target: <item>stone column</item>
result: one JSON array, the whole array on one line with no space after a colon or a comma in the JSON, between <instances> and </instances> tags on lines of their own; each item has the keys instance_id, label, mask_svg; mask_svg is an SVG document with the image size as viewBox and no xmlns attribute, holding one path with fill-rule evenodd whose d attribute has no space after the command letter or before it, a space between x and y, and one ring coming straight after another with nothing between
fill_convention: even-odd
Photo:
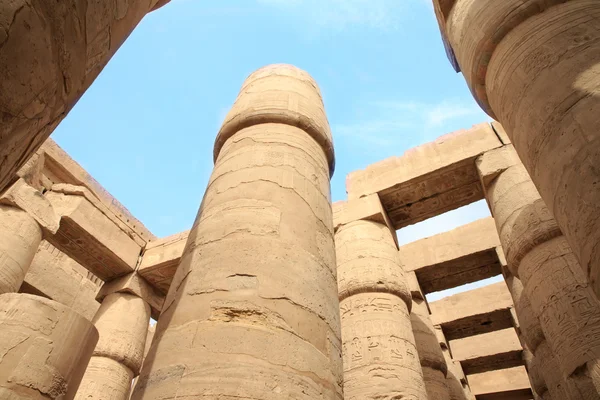
<instances>
[{"instance_id":1,"label":"stone column","mask_svg":"<svg viewBox=\"0 0 600 400\"><path fill-rule=\"evenodd\" d=\"M129 399L132 381L139 373L142 364L151 313L151 304L155 304L155 295L147 295L153 291L135 272L106 284L101 289L97 298L101 301L101 305L93 320L100 337L82 381L81 386L77 394L76 400L125 400Z\"/></svg>"},{"instance_id":2,"label":"stone column","mask_svg":"<svg viewBox=\"0 0 600 400\"><path fill-rule=\"evenodd\" d=\"M556 220L584 271L589 274L596 294L600 294L600 193L598 186L600 181L600 135L598 128L600 121L600 76L598 70L600 63L600 3L596 0L507 0L503 1L433 0L438 12L438 19L455 53L469 87L482 108L491 116L501 122L545 203Z\"/></svg>"},{"instance_id":3,"label":"stone column","mask_svg":"<svg viewBox=\"0 0 600 400\"><path fill-rule=\"evenodd\" d=\"M0 107L2 111L0 129L0 194L8 186L16 172L49 136L91 84L143 17L154 8L164 4L169 0L133 0L125 1L103 0L63 0L55 2L32 3L26 0L14 0L0 2L0 86Z\"/></svg>"},{"instance_id":4,"label":"stone column","mask_svg":"<svg viewBox=\"0 0 600 400\"><path fill-rule=\"evenodd\" d=\"M43 231L54 233L58 230L59 218L54 212L52 207L42 194L30 186L21 179L14 184L4 193L0 197L0 294L6 293L17 292L22 284L33 259L43 237Z\"/></svg>"},{"instance_id":5,"label":"stone column","mask_svg":"<svg viewBox=\"0 0 600 400\"><path fill-rule=\"evenodd\" d=\"M333 169L333 144L321 97L316 83L307 73L290 65L272 65L258 70L247 78L216 139L215 150L216 165L157 324L155 337L132 399L160 399L206 397L218 398L295 399L342 399L342 370L339 316L329 179Z\"/></svg>"},{"instance_id":6,"label":"stone column","mask_svg":"<svg viewBox=\"0 0 600 400\"><path fill-rule=\"evenodd\" d=\"M460 362L453 360L450 348L443 332L443 331L440 325L434 327L434 331L441 349L443 355L446 362L447 368L446 382L448 389L450 400L475 400L475 396L471 392L470 388Z\"/></svg>"},{"instance_id":7,"label":"stone column","mask_svg":"<svg viewBox=\"0 0 600 400\"><path fill-rule=\"evenodd\" d=\"M428 397L428 400L450 400L450 395L448 386L446 381L448 370L447 364L437 337L436 332L430 317L430 312L426 299L421 290L416 276L414 272L410 272L408 281L412 297L411 323L421 366L423 371L424 381Z\"/></svg>"},{"instance_id":8,"label":"stone column","mask_svg":"<svg viewBox=\"0 0 600 400\"><path fill-rule=\"evenodd\" d=\"M519 277L523 285L523 297L530 301L533 321L537 317L550 351L558 362L563 377L569 385L574 385L582 398L600 398L600 301L595 296L563 235L545 206L530 178L511 146L506 146L486 153L477 159L477 166L491 211L497 226L501 243L505 253L508 267L513 275ZM529 349L538 357L537 346L528 342ZM524 319L519 315L522 326Z\"/></svg>"},{"instance_id":9,"label":"stone column","mask_svg":"<svg viewBox=\"0 0 600 400\"><path fill-rule=\"evenodd\" d=\"M25 294L8 293L0 295L0 380L0 398L11 400L23 399L38 400L58 399L63 400L71 400L74 396L98 338L98 333L90 322L64 305L42 297Z\"/></svg>"},{"instance_id":10,"label":"stone column","mask_svg":"<svg viewBox=\"0 0 600 400\"><path fill-rule=\"evenodd\" d=\"M376 398L403 398L419 400L427 400L423 375L410 320L411 297L394 238L395 233L386 222L387 217L383 208L379 206L381 218L373 218L377 214L365 212L367 219L353 220L349 218L341 223L343 211L336 212L336 208L353 208L357 201L369 201L369 199L361 199L344 204L335 203L334 208L337 229L335 239L338 268L338 284L340 303L344 365L344 394L346 400L358 400ZM374 194L375 200L379 204L379 199Z\"/></svg>"}]
</instances>

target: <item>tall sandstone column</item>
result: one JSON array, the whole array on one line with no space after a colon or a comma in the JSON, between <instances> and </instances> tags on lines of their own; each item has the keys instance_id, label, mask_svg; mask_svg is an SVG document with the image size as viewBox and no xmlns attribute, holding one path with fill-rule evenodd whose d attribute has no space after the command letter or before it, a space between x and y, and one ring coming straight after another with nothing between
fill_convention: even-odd
<instances>
[{"instance_id":1,"label":"tall sandstone column","mask_svg":"<svg viewBox=\"0 0 600 400\"><path fill-rule=\"evenodd\" d=\"M430 311L425 297L421 290L415 273L411 271L408 275L409 288L412 298L411 323L421 366L423 371L424 381L428 397L428 400L451 400L450 391L447 380L448 371L448 367L434 327L430 317Z\"/></svg>"},{"instance_id":2,"label":"tall sandstone column","mask_svg":"<svg viewBox=\"0 0 600 400\"><path fill-rule=\"evenodd\" d=\"M501 122L539 192L564 234L581 266L590 278L596 294L600 295L600 192L600 130L600 17L600 3L596 0L479 0L433 0L441 27L453 49L469 87L482 108L490 115Z\"/></svg>"},{"instance_id":3,"label":"tall sandstone column","mask_svg":"<svg viewBox=\"0 0 600 400\"><path fill-rule=\"evenodd\" d=\"M156 333L132 399L215 398L246 398L272 400L284 398L342 400L342 368L339 311L329 178L333 171L333 144L319 89L314 81L307 73L289 65L272 65L255 71L246 80L216 139L215 152L216 163L208 187L157 324Z\"/></svg>"},{"instance_id":4,"label":"tall sandstone column","mask_svg":"<svg viewBox=\"0 0 600 400\"><path fill-rule=\"evenodd\" d=\"M533 315L538 317L543 335L558 363L564 379L576 388L582 399L600 399L600 302L594 294L585 276L565 239L538 193L526 170L519 160L511 145L487 152L477 159L477 167L483 183L486 197L497 226L501 243L505 253L508 267L513 275L519 277L523 285L523 296L529 300ZM537 346L527 343L537 358L539 350L534 350Z\"/></svg>"},{"instance_id":5,"label":"tall sandstone column","mask_svg":"<svg viewBox=\"0 0 600 400\"><path fill-rule=\"evenodd\" d=\"M8 400L70 400L74 397L99 335L91 322L64 305L42 297L25 294L7 293L0 295L0 377L0 398Z\"/></svg>"},{"instance_id":6,"label":"tall sandstone column","mask_svg":"<svg viewBox=\"0 0 600 400\"><path fill-rule=\"evenodd\" d=\"M25 0L0 1L0 193L9 185L18 170L49 136L91 84L136 26L147 13L165 4L169 0L68 0L33 2Z\"/></svg>"},{"instance_id":7,"label":"tall sandstone column","mask_svg":"<svg viewBox=\"0 0 600 400\"><path fill-rule=\"evenodd\" d=\"M375 220L371 217L354 221L350 218L337 226L335 241L338 266L338 277L344 362L344 394L346 400L356 400L390 398L424 400L428 399L410 318L411 296L404 272L401 265L397 246L389 226L385 222L385 211L381 208L382 217ZM350 201L347 208L354 206Z\"/></svg>"}]
</instances>

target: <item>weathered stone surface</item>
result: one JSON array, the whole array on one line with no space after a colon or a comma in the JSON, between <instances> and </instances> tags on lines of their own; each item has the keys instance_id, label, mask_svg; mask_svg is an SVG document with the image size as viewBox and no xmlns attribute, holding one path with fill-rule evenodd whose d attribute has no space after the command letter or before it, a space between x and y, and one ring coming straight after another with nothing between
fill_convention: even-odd
<instances>
[{"instance_id":1,"label":"weathered stone surface","mask_svg":"<svg viewBox=\"0 0 600 400\"><path fill-rule=\"evenodd\" d=\"M216 141L216 164L195 223L191 229L185 251L170 288L157 327L156 335L131 399L156 399L206 397L223 398L244 397L268 400L285 398L310 399L341 399L342 370L340 329L329 178L331 171L331 144L320 146L331 137L316 84L308 74L290 66L269 66L254 73L247 79Z\"/></svg>"},{"instance_id":2,"label":"weathered stone surface","mask_svg":"<svg viewBox=\"0 0 600 400\"><path fill-rule=\"evenodd\" d=\"M98 334L92 323L67 307L52 300L26 294L9 293L0 295L0 399L32 399L36 400L61 399L73 399L98 338Z\"/></svg>"},{"instance_id":3,"label":"weathered stone surface","mask_svg":"<svg viewBox=\"0 0 600 400\"><path fill-rule=\"evenodd\" d=\"M346 185L349 201L370 194L378 194L393 224L396 229L419 222L423 220L481 199L483 195L474 164L474 157L486 151L501 146L501 143L489 124L476 125L472 129L459 131L443 136L432 142L407 151L403 156L391 158L374 164L363 170L350 173L347 178Z\"/></svg>"},{"instance_id":4,"label":"weathered stone surface","mask_svg":"<svg viewBox=\"0 0 600 400\"><path fill-rule=\"evenodd\" d=\"M530 400L533 396L526 371L523 366L520 366L506 369L490 371L478 374L473 374L468 376L471 389L478 400L498 400L502 399L521 400Z\"/></svg>"},{"instance_id":5,"label":"weathered stone surface","mask_svg":"<svg viewBox=\"0 0 600 400\"><path fill-rule=\"evenodd\" d=\"M530 301L532 312L538 318L541 328L565 378L575 385L581 393L594 392L593 398L600 396L600 390L593 387L600 384L600 376L596 370L599 366L600 342L600 302L593 292L585 275L555 221L538 193L525 168L519 161L511 145L504 149L492 150L489 157L496 162L501 154L506 154L507 164L493 173L495 177L485 185L486 196L496 223L510 272L521 279L525 296ZM477 162L478 167L493 164L485 160L489 155L483 154ZM480 168L483 183L488 177L490 168ZM536 345L528 341L527 345L537 357Z\"/></svg>"},{"instance_id":6,"label":"weathered stone surface","mask_svg":"<svg viewBox=\"0 0 600 400\"><path fill-rule=\"evenodd\" d=\"M501 274L500 263L496 249L500 244L493 218L484 218L452 230L401 246L399 250L401 258L406 270L415 272L422 290L427 293L448 289Z\"/></svg>"},{"instance_id":7,"label":"weathered stone surface","mask_svg":"<svg viewBox=\"0 0 600 400\"><path fill-rule=\"evenodd\" d=\"M141 250L141 246L133 240L123 228L120 223L109 216L109 212L84 188L77 187L61 186L59 191L48 192L46 196L52 204L55 210L61 217L60 227L56 235L48 236L48 241L75 260L94 274L104 280L109 280L117 276L131 272L135 269Z\"/></svg>"},{"instance_id":8,"label":"weathered stone surface","mask_svg":"<svg viewBox=\"0 0 600 400\"><path fill-rule=\"evenodd\" d=\"M460 362L453 359L450 350L449 345L440 326L434 326L434 331L440 346L447 365L446 383L448 388L449 398L452 400L476 400L472 393Z\"/></svg>"},{"instance_id":9,"label":"weathered stone surface","mask_svg":"<svg viewBox=\"0 0 600 400\"><path fill-rule=\"evenodd\" d=\"M488 286L453 295L429 304L432 313L431 317L433 324L441 326L447 340L451 340L482 333L508 328L513 326L511 314L512 299L504 281Z\"/></svg>"},{"instance_id":10,"label":"weathered stone surface","mask_svg":"<svg viewBox=\"0 0 600 400\"><path fill-rule=\"evenodd\" d=\"M144 250L137 272L154 287L164 294L167 293L182 256L189 235L189 231L185 231L168 237L149 242Z\"/></svg>"},{"instance_id":11,"label":"weathered stone surface","mask_svg":"<svg viewBox=\"0 0 600 400\"><path fill-rule=\"evenodd\" d=\"M95 300L101 285L101 281L68 256L57 249L44 239L38 248L24 281L25 290L29 293L42 295L69 307L91 321L101 304ZM25 291L23 286L20 291Z\"/></svg>"},{"instance_id":12,"label":"weathered stone surface","mask_svg":"<svg viewBox=\"0 0 600 400\"><path fill-rule=\"evenodd\" d=\"M18 170L49 136L95 79L113 55L144 16L158 4L158 0L119 2L105 0L80 2L72 0L40 5L24 0L4 2L0 10L0 29L3 33L0 48L0 106L3 122L0 128L0 193L4 190L14 178Z\"/></svg>"},{"instance_id":13,"label":"weathered stone surface","mask_svg":"<svg viewBox=\"0 0 600 400\"><path fill-rule=\"evenodd\" d=\"M386 224L367 220L359 220L340 226L336 233L335 239L338 273L338 288L340 300L344 365L344 395L346 400L359 400L379 397L427 399L427 395L410 317L411 297L392 233Z\"/></svg>"},{"instance_id":14,"label":"weathered stone surface","mask_svg":"<svg viewBox=\"0 0 600 400\"><path fill-rule=\"evenodd\" d=\"M141 298L151 307L152 315L156 320L161 313L164 301L164 296L156 290L136 272L134 272L105 283L100 290L96 298L101 303L109 295L115 293L129 293Z\"/></svg>"},{"instance_id":15,"label":"weathered stone surface","mask_svg":"<svg viewBox=\"0 0 600 400\"><path fill-rule=\"evenodd\" d=\"M523 365L522 352L522 347L515 331L512 327L500 330L450 341L449 345L454 359L460 362L465 373L470 374L485 372L491 370L503 369Z\"/></svg>"},{"instance_id":16,"label":"weathered stone surface","mask_svg":"<svg viewBox=\"0 0 600 400\"><path fill-rule=\"evenodd\" d=\"M106 296L93 321L99 333L99 340L81 383L76 399L81 400L99 400L128 399L132 380L139 372L143 359L150 315L150 307L142 298L131 294L116 292Z\"/></svg>"},{"instance_id":17,"label":"weathered stone surface","mask_svg":"<svg viewBox=\"0 0 600 400\"><path fill-rule=\"evenodd\" d=\"M350 201L339 201L332 204L334 229L336 230L341 226L354 221L363 220L368 220L381 223L388 226L397 245L397 238L395 230L390 219L377 194L373 194Z\"/></svg>"},{"instance_id":18,"label":"weathered stone surface","mask_svg":"<svg viewBox=\"0 0 600 400\"><path fill-rule=\"evenodd\" d=\"M37 249L42 239L42 231L36 220L23 210L10 206L0 204L0 294L5 293L17 292L22 283L34 257Z\"/></svg>"}]
</instances>

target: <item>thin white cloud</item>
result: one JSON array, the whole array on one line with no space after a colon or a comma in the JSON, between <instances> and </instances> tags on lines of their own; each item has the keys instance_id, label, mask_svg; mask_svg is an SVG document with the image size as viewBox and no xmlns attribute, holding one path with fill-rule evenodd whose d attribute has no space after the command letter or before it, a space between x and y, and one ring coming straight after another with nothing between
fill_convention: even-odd
<instances>
[{"instance_id":1,"label":"thin white cloud","mask_svg":"<svg viewBox=\"0 0 600 400\"><path fill-rule=\"evenodd\" d=\"M256 0L260 5L275 7L294 14L294 16L302 18L320 27L338 31L344 30L349 27L363 27L381 30L395 30L411 4L415 2L422 3L424 0Z\"/></svg>"}]
</instances>

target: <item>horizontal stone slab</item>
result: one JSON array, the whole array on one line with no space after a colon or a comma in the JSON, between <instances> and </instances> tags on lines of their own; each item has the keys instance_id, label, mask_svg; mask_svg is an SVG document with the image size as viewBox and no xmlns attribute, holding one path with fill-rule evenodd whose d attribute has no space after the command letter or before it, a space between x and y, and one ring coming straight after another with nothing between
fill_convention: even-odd
<instances>
[{"instance_id":1,"label":"horizontal stone slab","mask_svg":"<svg viewBox=\"0 0 600 400\"><path fill-rule=\"evenodd\" d=\"M349 201L373 194L378 194L393 224L396 229L413 224L484 198L480 182L475 165L475 157L487 151L503 145L489 123L483 123L466 130L457 131L441 137L434 141L407 151L403 156L390 158L371 165L364 170L354 171L347 176L346 185Z\"/></svg>"},{"instance_id":2,"label":"horizontal stone slab","mask_svg":"<svg viewBox=\"0 0 600 400\"><path fill-rule=\"evenodd\" d=\"M512 312L513 305L511 296L504 282L494 284L450 296L430 303L432 324L441 326L445 337L448 341L465 337L514 327Z\"/></svg>"},{"instance_id":3,"label":"horizontal stone slab","mask_svg":"<svg viewBox=\"0 0 600 400\"><path fill-rule=\"evenodd\" d=\"M523 365L523 361L522 354L523 350L514 327L491 332L467 337L450 341L449 344L454 359L460 362L465 374L472 374L501 369L511 368L517 366Z\"/></svg>"},{"instance_id":4,"label":"horizontal stone slab","mask_svg":"<svg viewBox=\"0 0 600 400\"><path fill-rule=\"evenodd\" d=\"M468 379L471 390L478 400L529 400L533 398L530 383L524 366L515 367L476 374L468 375Z\"/></svg>"},{"instance_id":5,"label":"horizontal stone slab","mask_svg":"<svg viewBox=\"0 0 600 400\"><path fill-rule=\"evenodd\" d=\"M177 234L149 242L144 251L139 267L138 272L142 277L163 294L167 293L183 252L190 231L186 231Z\"/></svg>"},{"instance_id":6,"label":"horizontal stone slab","mask_svg":"<svg viewBox=\"0 0 600 400\"><path fill-rule=\"evenodd\" d=\"M495 224L493 218L489 217L459 227L455 229L401 246L399 250L405 270L415 272L422 289L425 293L429 293L452 288L495 276L501 274L501 263L499 258L500 244Z\"/></svg>"}]
</instances>

